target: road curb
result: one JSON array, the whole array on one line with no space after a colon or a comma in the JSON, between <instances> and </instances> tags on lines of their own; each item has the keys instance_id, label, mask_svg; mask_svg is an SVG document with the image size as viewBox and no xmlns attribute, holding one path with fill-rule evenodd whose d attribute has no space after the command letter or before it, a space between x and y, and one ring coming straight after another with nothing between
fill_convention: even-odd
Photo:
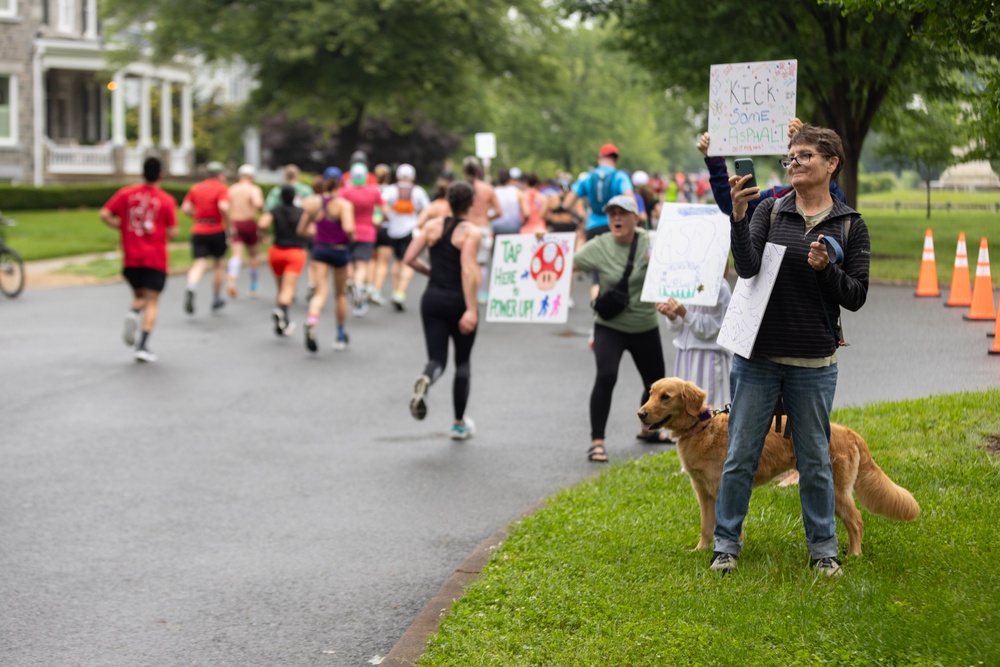
<instances>
[{"instance_id":1,"label":"road curb","mask_svg":"<svg viewBox=\"0 0 1000 667\"><path fill-rule=\"evenodd\" d=\"M536 512L545 505L543 501L506 525L479 544L473 552L460 564L418 615L386 656L379 663L381 667L402 667L415 665L417 659L423 654L428 638L439 629L440 624L450 611L452 604L462 596L467 586L478 577L491 556L494 549L506 539L511 525Z\"/></svg>"}]
</instances>

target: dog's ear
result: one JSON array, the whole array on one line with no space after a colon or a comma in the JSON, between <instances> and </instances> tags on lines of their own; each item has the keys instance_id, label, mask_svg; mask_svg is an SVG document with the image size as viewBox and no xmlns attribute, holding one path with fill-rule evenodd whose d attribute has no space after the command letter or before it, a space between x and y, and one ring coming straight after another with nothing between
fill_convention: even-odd
<instances>
[{"instance_id":1,"label":"dog's ear","mask_svg":"<svg viewBox=\"0 0 1000 667\"><path fill-rule=\"evenodd\" d=\"M696 416L700 413L706 397L707 393L692 382L684 382L682 387L681 394L685 404L686 410L691 416Z\"/></svg>"}]
</instances>

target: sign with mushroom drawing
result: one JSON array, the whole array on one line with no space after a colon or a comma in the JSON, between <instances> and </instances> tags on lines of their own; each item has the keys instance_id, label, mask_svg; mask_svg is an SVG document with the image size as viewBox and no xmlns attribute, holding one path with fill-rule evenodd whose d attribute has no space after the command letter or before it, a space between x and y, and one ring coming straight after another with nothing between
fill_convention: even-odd
<instances>
[{"instance_id":1,"label":"sign with mushroom drawing","mask_svg":"<svg viewBox=\"0 0 1000 667\"><path fill-rule=\"evenodd\" d=\"M701 205L664 203L662 209L641 297L645 302L663 302L672 297L685 304L711 306L716 304L729 253L730 233L729 219L714 205Z\"/></svg>"},{"instance_id":2,"label":"sign with mushroom drawing","mask_svg":"<svg viewBox=\"0 0 1000 667\"><path fill-rule=\"evenodd\" d=\"M489 292L485 319L489 322L534 323L565 323L567 319L572 277L574 233L552 233L541 235L497 235L494 240L493 261L489 275Z\"/></svg>"}]
</instances>

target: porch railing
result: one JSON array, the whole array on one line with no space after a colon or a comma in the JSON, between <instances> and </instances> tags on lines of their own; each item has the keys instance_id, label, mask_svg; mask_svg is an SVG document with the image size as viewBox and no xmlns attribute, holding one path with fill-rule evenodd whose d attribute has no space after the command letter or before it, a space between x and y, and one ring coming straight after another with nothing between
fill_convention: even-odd
<instances>
[{"instance_id":1,"label":"porch railing","mask_svg":"<svg viewBox=\"0 0 1000 667\"><path fill-rule=\"evenodd\" d=\"M82 146L58 144L46 138L45 143L47 150L47 169L48 173L71 174L113 174L115 170L113 148L110 143L93 146Z\"/></svg>"}]
</instances>

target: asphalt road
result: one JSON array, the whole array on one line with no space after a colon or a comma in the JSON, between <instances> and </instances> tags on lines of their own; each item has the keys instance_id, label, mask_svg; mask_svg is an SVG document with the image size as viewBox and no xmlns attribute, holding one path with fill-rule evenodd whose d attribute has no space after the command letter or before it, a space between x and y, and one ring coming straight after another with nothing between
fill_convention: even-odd
<instances>
[{"instance_id":1,"label":"asphalt road","mask_svg":"<svg viewBox=\"0 0 1000 667\"><path fill-rule=\"evenodd\" d=\"M482 325L475 345L470 413L479 428L475 439L460 444L449 441L451 367L430 395L430 414L424 422L412 421L406 404L425 355L416 304L423 282L413 285L410 310L401 315L382 307L350 322L351 348L346 354L330 351L332 315L324 314L319 355L307 356L300 337L277 339L270 328L271 284L259 300L241 298L216 314L207 313L207 279L203 284L195 317L181 313L182 279L173 278L165 291L160 324L150 344L161 360L155 365L136 365L119 337L129 292L123 284L31 291L0 303L0 604L0 664L8 667L228 665L360 666L386 654L446 578L476 545L549 495L599 471L583 456L590 439L586 412L594 365L586 344L589 309L576 307L567 326ZM849 348L842 352L837 407L999 386L1000 356L989 356L991 323L962 322L962 311L941 307L945 299L914 299L912 288L874 286L865 309L845 317ZM627 357L618 382L607 443L613 461L663 450L634 440L640 381ZM664 334L668 370L674 361L668 335ZM585 302L584 284L576 284L576 301Z\"/></svg>"}]
</instances>

